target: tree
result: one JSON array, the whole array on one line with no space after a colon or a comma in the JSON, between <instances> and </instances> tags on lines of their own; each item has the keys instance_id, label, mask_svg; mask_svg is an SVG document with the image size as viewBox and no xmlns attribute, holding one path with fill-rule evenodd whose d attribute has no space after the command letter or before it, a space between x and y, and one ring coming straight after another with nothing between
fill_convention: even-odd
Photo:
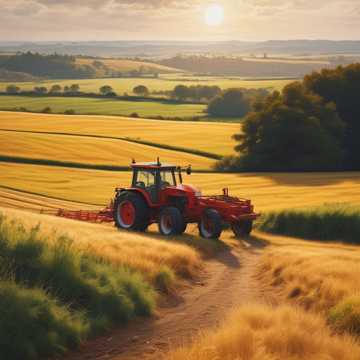
<instances>
[{"instance_id":1,"label":"tree","mask_svg":"<svg viewBox=\"0 0 360 360\"><path fill-rule=\"evenodd\" d=\"M100 88L99 90L101 94L105 96L111 93L113 93L113 89L112 87L108 85L105 85L101 87Z\"/></svg>"},{"instance_id":2,"label":"tree","mask_svg":"<svg viewBox=\"0 0 360 360\"><path fill-rule=\"evenodd\" d=\"M15 94L19 93L20 89L18 86L14 85L10 84L12 85L8 85L6 88L6 92L10 94Z\"/></svg>"},{"instance_id":3,"label":"tree","mask_svg":"<svg viewBox=\"0 0 360 360\"><path fill-rule=\"evenodd\" d=\"M189 97L189 92L188 87L187 87L183 85L178 85L174 88L173 93L173 97L179 100L184 100Z\"/></svg>"},{"instance_id":4,"label":"tree","mask_svg":"<svg viewBox=\"0 0 360 360\"><path fill-rule=\"evenodd\" d=\"M231 158L219 163L217 167L223 169L229 166L248 171L303 171L336 170L342 167L343 152L341 147L345 126L337 114L334 104L325 102L321 97L307 92L301 83L294 83L285 87L281 95L276 92L265 99L259 111L248 114L243 123L242 132L233 136L239 143L235 149L240 155L237 159Z\"/></svg>"},{"instance_id":5,"label":"tree","mask_svg":"<svg viewBox=\"0 0 360 360\"><path fill-rule=\"evenodd\" d=\"M240 89L230 89L225 91L220 95L217 96L209 103L207 111L211 116L232 117L242 117L247 114L250 109L250 104L248 100Z\"/></svg>"},{"instance_id":6,"label":"tree","mask_svg":"<svg viewBox=\"0 0 360 360\"><path fill-rule=\"evenodd\" d=\"M139 86L134 87L133 92L134 93L137 95L142 96L147 96L149 95L149 91L147 87L143 85L139 85Z\"/></svg>"},{"instance_id":7,"label":"tree","mask_svg":"<svg viewBox=\"0 0 360 360\"><path fill-rule=\"evenodd\" d=\"M69 89L70 92L73 93L78 93L80 90L80 86L77 84L72 84Z\"/></svg>"},{"instance_id":8,"label":"tree","mask_svg":"<svg viewBox=\"0 0 360 360\"><path fill-rule=\"evenodd\" d=\"M62 87L60 85L54 84L50 89L49 93L54 94L56 94L61 93L62 89Z\"/></svg>"},{"instance_id":9,"label":"tree","mask_svg":"<svg viewBox=\"0 0 360 360\"><path fill-rule=\"evenodd\" d=\"M344 143L346 154L346 161L345 165L347 169L356 170L360 170L360 107L359 103L360 85L360 64L352 64L345 67L339 67L333 70L325 69L320 72L315 72L310 75L304 77L304 82L305 88L310 91L319 95L329 102L334 102L340 117L345 122L347 126Z\"/></svg>"},{"instance_id":10,"label":"tree","mask_svg":"<svg viewBox=\"0 0 360 360\"><path fill-rule=\"evenodd\" d=\"M47 88L42 86L40 87L34 87L34 92L37 94L42 95L47 93Z\"/></svg>"}]
</instances>

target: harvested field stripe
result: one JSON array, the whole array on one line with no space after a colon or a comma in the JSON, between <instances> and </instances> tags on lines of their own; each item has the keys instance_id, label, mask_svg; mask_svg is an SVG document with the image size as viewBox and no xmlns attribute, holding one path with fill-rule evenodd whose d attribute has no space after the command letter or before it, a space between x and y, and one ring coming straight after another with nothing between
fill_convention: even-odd
<instances>
[{"instance_id":1,"label":"harvested field stripe","mask_svg":"<svg viewBox=\"0 0 360 360\"><path fill-rule=\"evenodd\" d=\"M73 204L80 204L92 206L101 206L101 205L88 202L78 201L71 201L67 199L59 197L51 196L42 193L34 192L18 188L8 186L4 185L0 185L0 188L18 192L30 195L33 195L43 197L47 199L54 200L64 201Z\"/></svg>"},{"instance_id":2,"label":"harvested field stripe","mask_svg":"<svg viewBox=\"0 0 360 360\"><path fill-rule=\"evenodd\" d=\"M126 141L132 143L150 146L157 148L187 153L204 157L217 160L221 159L222 157L221 155L194 149L179 147L165 144L161 144L148 141L142 140L133 139L128 137L116 137L101 135L81 134L73 133L51 132L38 131L22 130L4 129L0 129L0 131L6 132L27 133L37 134L52 135L67 136L82 137L91 138L106 139Z\"/></svg>"}]
</instances>

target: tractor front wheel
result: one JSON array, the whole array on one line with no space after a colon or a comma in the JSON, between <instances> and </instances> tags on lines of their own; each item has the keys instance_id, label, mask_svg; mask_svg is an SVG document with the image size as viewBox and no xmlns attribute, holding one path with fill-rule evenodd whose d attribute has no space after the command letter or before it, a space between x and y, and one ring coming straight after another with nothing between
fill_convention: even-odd
<instances>
[{"instance_id":1,"label":"tractor front wheel","mask_svg":"<svg viewBox=\"0 0 360 360\"><path fill-rule=\"evenodd\" d=\"M160 233L167 236L178 235L182 234L185 230L186 224L182 215L180 211L175 207L165 207L161 212L159 216L159 220L158 224Z\"/></svg>"},{"instance_id":2,"label":"tractor front wheel","mask_svg":"<svg viewBox=\"0 0 360 360\"><path fill-rule=\"evenodd\" d=\"M251 220L247 220L243 221L240 221L231 225L232 230L236 238L240 238L247 237L249 236L252 230L253 225L253 221Z\"/></svg>"},{"instance_id":3,"label":"tractor front wheel","mask_svg":"<svg viewBox=\"0 0 360 360\"><path fill-rule=\"evenodd\" d=\"M199 228L200 236L204 238L211 239L218 239L220 236L223 230L222 219L219 213L219 212L214 209L208 209L204 211L203 215L199 224Z\"/></svg>"},{"instance_id":4,"label":"tractor front wheel","mask_svg":"<svg viewBox=\"0 0 360 360\"><path fill-rule=\"evenodd\" d=\"M137 231L144 231L147 229L149 222L149 210L147 205L145 201L141 195L135 193L129 192L124 192L119 195L115 201L114 208L114 216L115 224L118 228L123 229Z\"/></svg>"}]
</instances>

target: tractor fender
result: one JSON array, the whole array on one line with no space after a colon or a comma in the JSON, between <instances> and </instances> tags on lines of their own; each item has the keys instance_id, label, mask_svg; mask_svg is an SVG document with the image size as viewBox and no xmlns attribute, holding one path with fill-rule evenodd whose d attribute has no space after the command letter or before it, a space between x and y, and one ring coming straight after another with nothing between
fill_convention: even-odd
<instances>
[{"instance_id":1,"label":"tractor fender","mask_svg":"<svg viewBox=\"0 0 360 360\"><path fill-rule=\"evenodd\" d=\"M149 207L153 207L154 205L151 200L150 195L145 190L137 188L120 188L116 195L117 198L121 193L126 192L130 192L134 193L139 194L143 197L146 203Z\"/></svg>"}]
</instances>

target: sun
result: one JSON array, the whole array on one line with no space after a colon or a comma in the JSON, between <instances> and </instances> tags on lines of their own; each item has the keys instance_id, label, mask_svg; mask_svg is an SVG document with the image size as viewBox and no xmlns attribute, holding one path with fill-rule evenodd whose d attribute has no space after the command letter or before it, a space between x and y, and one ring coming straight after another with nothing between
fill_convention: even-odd
<instances>
[{"instance_id":1,"label":"sun","mask_svg":"<svg viewBox=\"0 0 360 360\"><path fill-rule=\"evenodd\" d=\"M205 13L205 21L207 25L212 26L218 26L222 24L224 20L224 9L221 5L217 4L213 4L209 6L208 6Z\"/></svg>"}]
</instances>

